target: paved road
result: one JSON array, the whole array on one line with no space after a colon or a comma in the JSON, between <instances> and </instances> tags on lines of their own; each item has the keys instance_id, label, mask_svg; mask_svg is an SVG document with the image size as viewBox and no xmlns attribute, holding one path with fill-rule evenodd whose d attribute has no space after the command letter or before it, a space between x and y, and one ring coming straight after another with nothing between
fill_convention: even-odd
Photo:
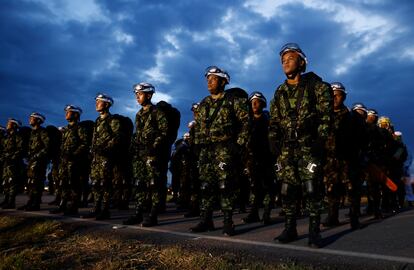
<instances>
[{"instance_id":1,"label":"paved road","mask_svg":"<svg viewBox=\"0 0 414 270\"><path fill-rule=\"evenodd\" d=\"M64 217L60 215L52 215L47 212L54 207L46 205L54 198L51 196L44 196L41 211L33 212L27 212L11 210L0 210L0 214L17 215L36 215L52 217L67 222L82 222L91 226L112 230L116 233L125 234L134 238L160 244L173 244L178 243L191 249L210 250L214 253L229 252L272 262L291 261L319 266L328 265L335 269L414 269L414 209L407 209L400 213L378 221L369 216L362 217L363 228L354 232L350 230L345 216L346 210L342 210L340 219L343 225L330 229L322 228L322 235L324 239L324 246L319 249L307 248L307 218L298 219L298 227L299 239L291 244L279 244L272 239L283 230L283 218L277 216L278 209L273 210L272 215L275 224L268 226L264 226L260 223L244 224L241 219L247 214L234 214L234 220L236 225L237 235L232 237L226 237L221 234L223 216L219 212L215 212L214 220L217 231L197 234L191 233L187 230L198 222L198 218L183 218L183 212L177 211L170 204L165 214L159 216L159 226L148 228L143 228L139 226L127 226L121 225L123 220L133 213L133 210L120 211L111 209L112 219L105 221L96 221L92 219L82 219L78 217ZM21 205L28 199L22 194L17 201L17 206ZM80 211L80 215L87 213L89 209L83 207Z\"/></svg>"}]
</instances>

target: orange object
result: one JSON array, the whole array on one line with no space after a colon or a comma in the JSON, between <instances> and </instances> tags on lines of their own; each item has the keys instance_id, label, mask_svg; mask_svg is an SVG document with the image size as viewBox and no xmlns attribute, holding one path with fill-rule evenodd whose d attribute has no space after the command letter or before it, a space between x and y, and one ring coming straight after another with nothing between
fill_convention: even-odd
<instances>
[{"instance_id":1,"label":"orange object","mask_svg":"<svg viewBox=\"0 0 414 270\"><path fill-rule=\"evenodd\" d=\"M380 182L386 185L392 192L396 192L398 188L396 184L384 173L383 172L379 167L374 164L370 163L367 167L367 170L370 176L370 179Z\"/></svg>"}]
</instances>

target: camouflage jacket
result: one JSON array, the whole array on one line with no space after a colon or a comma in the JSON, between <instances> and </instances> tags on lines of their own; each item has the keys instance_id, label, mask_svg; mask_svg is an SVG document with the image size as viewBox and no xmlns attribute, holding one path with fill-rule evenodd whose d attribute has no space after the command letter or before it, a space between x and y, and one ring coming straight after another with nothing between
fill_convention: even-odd
<instances>
[{"instance_id":1,"label":"camouflage jacket","mask_svg":"<svg viewBox=\"0 0 414 270\"><path fill-rule=\"evenodd\" d=\"M3 147L3 153L2 157L3 157L2 161L7 162L7 161L11 161L12 162L22 158L23 157L24 149L23 150L24 145L22 136L17 132L16 131L11 133L8 132L7 136L4 138Z\"/></svg>"},{"instance_id":2,"label":"camouflage jacket","mask_svg":"<svg viewBox=\"0 0 414 270\"><path fill-rule=\"evenodd\" d=\"M270 104L270 114L269 137L271 145L271 149L276 153L275 149L280 149L290 142L294 142L302 145L311 147L315 140L325 140L328 136L330 132L333 109L333 101L330 86L314 73L306 73L301 76L299 84L293 87L289 86L286 81L278 87Z\"/></svg>"},{"instance_id":3,"label":"camouflage jacket","mask_svg":"<svg viewBox=\"0 0 414 270\"><path fill-rule=\"evenodd\" d=\"M136 128L135 137L133 141L134 147L143 150L143 149L150 150L159 150L162 145L166 142L168 127L168 123L167 118L162 111L157 109L155 105L151 105L148 109L145 110L142 108L137 112L135 120L135 124Z\"/></svg>"},{"instance_id":4,"label":"camouflage jacket","mask_svg":"<svg viewBox=\"0 0 414 270\"><path fill-rule=\"evenodd\" d=\"M118 147L121 143L122 133L120 120L116 118L110 114L104 118L98 117L95 122L92 143L92 150L93 154L95 154L108 157L117 153Z\"/></svg>"},{"instance_id":5,"label":"camouflage jacket","mask_svg":"<svg viewBox=\"0 0 414 270\"><path fill-rule=\"evenodd\" d=\"M50 140L47 132L45 128L44 127L40 127L37 129L32 129L30 135L28 149L28 154L29 160L47 160L48 158L49 144Z\"/></svg>"},{"instance_id":6,"label":"camouflage jacket","mask_svg":"<svg viewBox=\"0 0 414 270\"><path fill-rule=\"evenodd\" d=\"M68 124L62 135L61 150L61 159L70 159L72 160L86 157L89 151L88 138L88 134L86 128L81 126L78 122L73 124Z\"/></svg>"},{"instance_id":7,"label":"camouflage jacket","mask_svg":"<svg viewBox=\"0 0 414 270\"><path fill-rule=\"evenodd\" d=\"M208 96L202 100L198 109L198 114L195 120L197 123L197 128L195 134L195 144L204 145L212 143L223 143L232 142L245 147L249 138L249 123L248 104L246 99L234 96L225 92L222 98L215 100L210 96ZM214 112L218 106L220 106L214 118Z\"/></svg>"}]
</instances>

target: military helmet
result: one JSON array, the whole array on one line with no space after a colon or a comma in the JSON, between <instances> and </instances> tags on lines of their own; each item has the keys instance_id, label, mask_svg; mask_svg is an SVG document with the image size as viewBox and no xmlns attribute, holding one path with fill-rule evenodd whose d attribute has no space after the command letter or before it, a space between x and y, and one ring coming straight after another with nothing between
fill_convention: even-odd
<instances>
[{"instance_id":1,"label":"military helmet","mask_svg":"<svg viewBox=\"0 0 414 270\"><path fill-rule=\"evenodd\" d=\"M265 97L262 93L258 91L255 91L250 94L248 100L249 98L249 102L252 102L253 99L258 99L264 103L264 107L266 107L267 101Z\"/></svg>"},{"instance_id":2,"label":"military helmet","mask_svg":"<svg viewBox=\"0 0 414 270\"><path fill-rule=\"evenodd\" d=\"M133 91L136 95L139 92L149 93L153 93L155 92L155 88L152 84L144 82L142 82L133 85Z\"/></svg>"},{"instance_id":3,"label":"military helmet","mask_svg":"<svg viewBox=\"0 0 414 270\"><path fill-rule=\"evenodd\" d=\"M47 118L43 115L37 112L32 112L30 115L30 117L33 117L38 119L42 122L40 123L44 123L46 119Z\"/></svg>"},{"instance_id":4,"label":"military helmet","mask_svg":"<svg viewBox=\"0 0 414 270\"><path fill-rule=\"evenodd\" d=\"M21 127L22 125L21 121L18 120L14 118L9 118L8 121L9 122L15 123L18 127Z\"/></svg>"},{"instance_id":5,"label":"military helmet","mask_svg":"<svg viewBox=\"0 0 414 270\"><path fill-rule=\"evenodd\" d=\"M390 118L386 116L381 116L380 118L379 116L378 122L378 126L384 128L388 128L392 126L392 124Z\"/></svg>"},{"instance_id":6,"label":"military helmet","mask_svg":"<svg viewBox=\"0 0 414 270\"><path fill-rule=\"evenodd\" d=\"M378 117L378 112L374 109L368 109L367 111L367 115L373 115L377 117Z\"/></svg>"},{"instance_id":7,"label":"military helmet","mask_svg":"<svg viewBox=\"0 0 414 270\"><path fill-rule=\"evenodd\" d=\"M82 114L82 110L81 108L74 105L66 105L64 109L65 112L70 111L79 113L80 116Z\"/></svg>"},{"instance_id":8,"label":"military helmet","mask_svg":"<svg viewBox=\"0 0 414 270\"><path fill-rule=\"evenodd\" d=\"M362 103L354 103L354 105L352 107L353 112L355 110L361 110L365 112L366 114L367 112L366 106Z\"/></svg>"},{"instance_id":9,"label":"military helmet","mask_svg":"<svg viewBox=\"0 0 414 270\"><path fill-rule=\"evenodd\" d=\"M103 93L99 93L95 98L96 101L100 100L106 102L110 104L110 106L112 106L114 102L112 97L111 97L108 95Z\"/></svg>"},{"instance_id":10,"label":"military helmet","mask_svg":"<svg viewBox=\"0 0 414 270\"><path fill-rule=\"evenodd\" d=\"M206 68L205 72L205 76L206 78L210 75L212 74L223 78L226 80L226 84L229 84L230 82L230 76L225 70L221 69L216 66L210 66Z\"/></svg>"},{"instance_id":11,"label":"military helmet","mask_svg":"<svg viewBox=\"0 0 414 270\"><path fill-rule=\"evenodd\" d=\"M283 57L284 54L288 52L293 51L295 52L304 60L305 64L303 71L304 72L305 72L308 61L306 56L297 43L286 43L281 49L279 53L280 57Z\"/></svg>"},{"instance_id":12,"label":"military helmet","mask_svg":"<svg viewBox=\"0 0 414 270\"><path fill-rule=\"evenodd\" d=\"M338 82L333 82L332 81L331 86L332 91L340 91L346 95L347 93L345 89L345 87L342 83Z\"/></svg>"},{"instance_id":13,"label":"military helmet","mask_svg":"<svg viewBox=\"0 0 414 270\"><path fill-rule=\"evenodd\" d=\"M186 140L190 139L190 133L187 132L183 134L183 139Z\"/></svg>"}]
</instances>

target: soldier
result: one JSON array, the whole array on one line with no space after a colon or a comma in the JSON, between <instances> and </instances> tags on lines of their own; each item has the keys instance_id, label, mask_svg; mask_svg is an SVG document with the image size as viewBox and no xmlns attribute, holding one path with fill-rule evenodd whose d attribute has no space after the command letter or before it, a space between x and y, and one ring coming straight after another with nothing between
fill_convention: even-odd
<instances>
[{"instance_id":1,"label":"soldier","mask_svg":"<svg viewBox=\"0 0 414 270\"><path fill-rule=\"evenodd\" d=\"M19 134L18 130L21 125L21 122L13 118L9 118L6 129L7 130L7 134L4 140L2 156L3 168L2 179L1 179L4 191L5 199L0 205L4 209L10 209L15 207L15 198L20 188L21 182L21 172L23 165L23 155L24 151L23 147L24 145L22 136Z\"/></svg>"},{"instance_id":2,"label":"soldier","mask_svg":"<svg viewBox=\"0 0 414 270\"><path fill-rule=\"evenodd\" d=\"M247 173L250 179L251 197L251 210L247 217L242 220L246 223L251 223L260 221L258 210L262 204L264 204L263 223L266 224L271 224L270 215L274 198L274 193L275 187L273 174L271 170L272 166L270 149L268 139L269 117L268 112L264 110L267 102L265 96L260 92L253 92L249 97L251 112L251 119L250 146L247 159L248 159Z\"/></svg>"},{"instance_id":3,"label":"soldier","mask_svg":"<svg viewBox=\"0 0 414 270\"><path fill-rule=\"evenodd\" d=\"M82 184L80 180L80 175L82 171L82 165L86 162L89 151L88 140L88 134L84 127L79 124L80 118L82 111L79 107L72 105L68 105L64 107L65 115L65 119L69 122L63 132L60 153L59 179L61 183L62 191L62 198L58 207L50 212L53 213L63 213L66 215L72 215L77 214L80 202Z\"/></svg>"},{"instance_id":4,"label":"soldier","mask_svg":"<svg viewBox=\"0 0 414 270\"><path fill-rule=\"evenodd\" d=\"M309 214L309 235L308 244L313 247L319 247L321 242L320 227L320 215L321 201L323 193L321 172L324 155L324 144L330 131L333 104L330 86L314 73L301 74L306 70L307 60L305 55L298 45L294 43L289 43L282 47L280 54L283 69L287 79L284 83L277 88L274 98L271 103L270 112L270 122L269 137L273 154L277 156L277 175L282 184L281 191L283 206L285 213L285 229L276 239L283 244L293 241L297 238L296 221L296 202L302 189L307 203Z\"/></svg>"},{"instance_id":5,"label":"soldier","mask_svg":"<svg viewBox=\"0 0 414 270\"><path fill-rule=\"evenodd\" d=\"M235 181L236 175L236 162L240 157L242 152L246 147L249 135L249 121L247 100L234 95L225 91L225 85L230 82L230 77L227 72L217 67L213 66L207 68L205 74L207 81L207 85L210 95L204 98L197 110L198 114L195 120L198 126L195 136L195 143L200 146L200 154L198 163L201 186L201 221L195 226L190 229L194 232L202 232L214 229L213 216L213 209L216 199L220 198L221 206L224 216L224 221L223 234L230 236L235 233L232 217L235 192L236 185Z\"/></svg>"},{"instance_id":6,"label":"soldier","mask_svg":"<svg viewBox=\"0 0 414 270\"><path fill-rule=\"evenodd\" d=\"M197 124L195 120L193 120L188 124L189 132L189 137L190 153L191 159L190 157L191 177L191 185L190 190L191 188L190 208L188 212L184 214L184 217L196 217L200 215L200 189L199 174L197 164L198 159L200 150L199 145L195 143L195 135L197 127ZM197 117L197 110L200 104L198 103L193 103L191 107L193 114L194 119L198 118Z\"/></svg>"},{"instance_id":7,"label":"soldier","mask_svg":"<svg viewBox=\"0 0 414 270\"><path fill-rule=\"evenodd\" d=\"M351 229L359 229L359 215L360 209L361 187L362 185L361 176L362 147L365 143L364 122L360 117L356 117L355 113L350 111L344 104L347 94L342 83L338 82L331 83L334 101L334 110L332 132L329 136L326 144L327 148L327 161L324 170L325 171L324 180L326 188L328 203L328 216L323 225L329 227L340 225L338 217L341 197L347 195L351 204L350 213Z\"/></svg>"},{"instance_id":8,"label":"soldier","mask_svg":"<svg viewBox=\"0 0 414 270\"><path fill-rule=\"evenodd\" d=\"M189 143L190 133L185 133L182 139L177 140L174 147L174 150L171 156L170 169L172 176L171 184L173 191L173 198L174 198L178 208L184 209L188 209L190 205L191 193L190 194L191 186L191 155Z\"/></svg>"},{"instance_id":9,"label":"soldier","mask_svg":"<svg viewBox=\"0 0 414 270\"><path fill-rule=\"evenodd\" d=\"M123 222L128 225L142 223L142 227L147 227L157 225L157 218L159 207L161 192L164 183L161 175L163 155L161 150L165 146L168 126L167 118L163 112L158 110L156 106L152 104L151 100L155 90L154 86L148 83L144 83L135 84L133 88L137 101L142 107L137 113L135 121L136 129L134 140L131 142L133 177L136 186L135 205L135 214Z\"/></svg>"},{"instance_id":10,"label":"soldier","mask_svg":"<svg viewBox=\"0 0 414 270\"><path fill-rule=\"evenodd\" d=\"M29 122L32 128L30 135L29 142L28 151L27 186L29 198L27 204L19 208L19 210L34 211L40 210L41 198L44 186L44 182L46 175L47 164L48 162L49 146L50 140L47 132L45 128L41 126L45 120L45 116L37 112L33 112L30 116Z\"/></svg>"},{"instance_id":11,"label":"soldier","mask_svg":"<svg viewBox=\"0 0 414 270\"><path fill-rule=\"evenodd\" d=\"M112 115L109 111L114 102L112 98L105 94L99 94L95 97L96 103L96 110L100 115L96 120L93 135L91 150L93 158L92 159L90 176L92 181L92 190L94 198L94 206L91 212L83 217L86 218L96 218L97 220L110 219L110 202L112 195L112 185L114 161L114 156L120 143L122 137L121 130L121 124L119 120Z\"/></svg>"}]
</instances>

